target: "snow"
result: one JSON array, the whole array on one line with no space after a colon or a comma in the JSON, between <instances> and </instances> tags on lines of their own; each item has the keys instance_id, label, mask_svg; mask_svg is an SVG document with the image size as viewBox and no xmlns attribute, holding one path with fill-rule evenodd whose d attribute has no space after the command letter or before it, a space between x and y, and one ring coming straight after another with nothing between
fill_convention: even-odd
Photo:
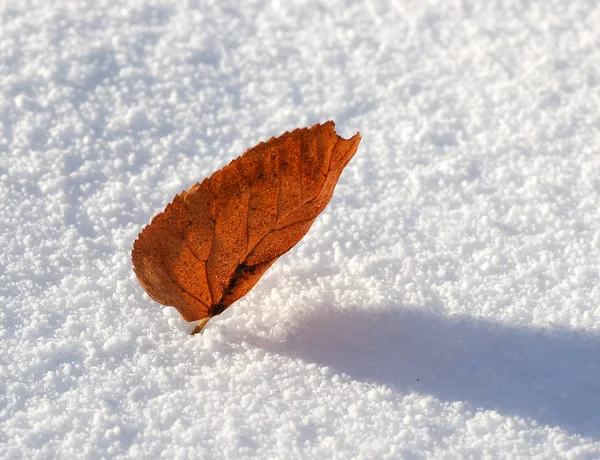
<instances>
[{"instance_id":1,"label":"snow","mask_svg":"<svg viewBox=\"0 0 600 460\"><path fill-rule=\"evenodd\" d=\"M594 1L377 0L283 1L164 0L23 2L7 0L0 5L0 458L233 458L594 458L600 456L600 199L600 6ZM152 302L134 277L129 254L137 234L172 198L263 139L332 118L344 138L360 131L364 140L342 177L331 203L302 242L273 266L253 291L194 336L175 310Z\"/></svg>"}]
</instances>

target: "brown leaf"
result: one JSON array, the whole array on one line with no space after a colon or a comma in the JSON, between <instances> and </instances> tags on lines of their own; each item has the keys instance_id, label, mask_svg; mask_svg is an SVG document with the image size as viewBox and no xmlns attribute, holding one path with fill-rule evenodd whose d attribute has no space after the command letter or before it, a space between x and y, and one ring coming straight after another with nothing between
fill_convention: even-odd
<instances>
[{"instance_id":1,"label":"brown leaf","mask_svg":"<svg viewBox=\"0 0 600 460\"><path fill-rule=\"evenodd\" d=\"M150 297L162 304L175 307L186 321L204 320L202 325L211 317L219 314L248 292L277 258L289 250L303 237L330 200L342 170L354 155L361 140L359 133L347 141L336 134L333 121L324 124L295 130L257 145L208 178L176 196L163 212L155 216L139 235L133 246L132 259L137 278Z\"/></svg>"}]
</instances>

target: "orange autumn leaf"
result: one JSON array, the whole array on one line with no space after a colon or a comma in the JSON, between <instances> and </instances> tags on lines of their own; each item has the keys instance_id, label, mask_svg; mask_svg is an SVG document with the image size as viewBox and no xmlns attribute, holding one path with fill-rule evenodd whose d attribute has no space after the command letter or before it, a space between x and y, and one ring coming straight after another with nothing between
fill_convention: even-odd
<instances>
[{"instance_id":1,"label":"orange autumn leaf","mask_svg":"<svg viewBox=\"0 0 600 460\"><path fill-rule=\"evenodd\" d=\"M201 321L195 332L199 331L209 318L219 314L247 293L278 258L297 244L329 202L342 171L356 152L361 139L358 133L347 141L336 134L333 121L307 128L298 129L258 144L208 178L181 193L143 229L134 243L132 257L135 274L145 291L158 303L175 307L186 321Z\"/></svg>"}]
</instances>

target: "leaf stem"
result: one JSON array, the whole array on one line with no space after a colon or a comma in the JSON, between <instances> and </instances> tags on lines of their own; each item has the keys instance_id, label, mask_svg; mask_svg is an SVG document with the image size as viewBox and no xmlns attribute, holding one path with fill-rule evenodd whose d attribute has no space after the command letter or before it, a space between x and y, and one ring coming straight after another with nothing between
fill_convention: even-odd
<instances>
[{"instance_id":1,"label":"leaf stem","mask_svg":"<svg viewBox=\"0 0 600 460\"><path fill-rule=\"evenodd\" d=\"M205 317L198 322L195 328L192 332L191 335L194 335L201 332L203 330L207 323L211 318L212 317Z\"/></svg>"}]
</instances>

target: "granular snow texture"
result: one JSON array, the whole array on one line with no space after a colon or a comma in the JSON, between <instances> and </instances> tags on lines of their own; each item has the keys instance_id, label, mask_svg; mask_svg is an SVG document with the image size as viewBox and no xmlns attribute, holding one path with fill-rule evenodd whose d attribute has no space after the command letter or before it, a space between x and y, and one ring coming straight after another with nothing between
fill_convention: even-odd
<instances>
[{"instance_id":1,"label":"granular snow texture","mask_svg":"<svg viewBox=\"0 0 600 460\"><path fill-rule=\"evenodd\" d=\"M192 458L599 458L600 444L600 3L586 0L225 1L221 0L9 1L0 2L0 453L2 459ZM133 275L130 254L136 235L174 196L269 136L332 119L340 136L363 135L359 151L342 176L333 199L306 237L270 269L253 291L194 336L175 310L151 301Z\"/></svg>"}]
</instances>

